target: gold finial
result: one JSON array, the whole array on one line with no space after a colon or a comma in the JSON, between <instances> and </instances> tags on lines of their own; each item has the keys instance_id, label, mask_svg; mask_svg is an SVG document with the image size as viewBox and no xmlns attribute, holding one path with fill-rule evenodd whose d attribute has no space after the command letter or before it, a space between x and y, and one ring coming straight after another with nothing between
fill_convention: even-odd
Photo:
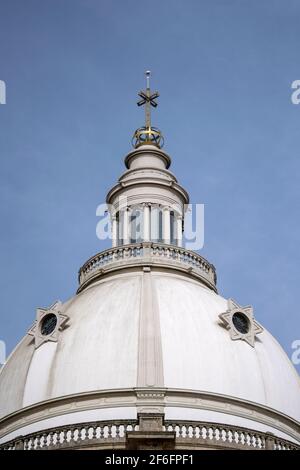
<instances>
[{"instance_id":1,"label":"gold finial","mask_svg":"<svg viewBox=\"0 0 300 470\"><path fill-rule=\"evenodd\" d=\"M137 147L143 144L153 144L161 148L163 144L163 139L162 135L160 131L154 127L151 127L151 106L155 108L157 107L157 102L155 101L159 96L158 92L151 93L150 86L150 78L151 72L149 71L145 71L146 79L146 91L140 91L138 94L141 100L137 102L138 107L139 106L145 105L145 126L136 130L133 139L133 146Z\"/></svg>"}]
</instances>

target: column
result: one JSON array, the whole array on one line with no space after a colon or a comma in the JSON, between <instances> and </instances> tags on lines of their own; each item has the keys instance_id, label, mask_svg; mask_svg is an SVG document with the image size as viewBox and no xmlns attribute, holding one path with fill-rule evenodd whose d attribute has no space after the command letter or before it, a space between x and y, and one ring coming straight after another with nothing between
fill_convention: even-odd
<instances>
[{"instance_id":1,"label":"column","mask_svg":"<svg viewBox=\"0 0 300 470\"><path fill-rule=\"evenodd\" d=\"M129 239L129 209L127 208L126 207L123 211L123 243L125 244L129 244L130 240Z\"/></svg>"},{"instance_id":2,"label":"column","mask_svg":"<svg viewBox=\"0 0 300 470\"><path fill-rule=\"evenodd\" d=\"M170 209L168 208L164 208L163 211L163 242L166 244L170 244Z\"/></svg>"},{"instance_id":3,"label":"column","mask_svg":"<svg viewBox=\"0 0 300 470\"><path fill-rule=\"evenodd\" d=\"M112 218L112 247L113 247L117 246L118 240L118 232L117 219L116 215L113 215Z\"/></svg>"},{"instance_id":4,"label":"column","mask_svg":"<svg viewBox=\"0 0 300 470\"><path fill-rule=\"evenodd\" d=\"M144 204L144 218L143 237L143 241L147 242L150 241L151 236L150 235L150 208L149 204Z\"/></svg>"},{"instance_id":5,"label":"column","mask_svg":"<svg viewBox=\"0 0 300 470\"><path fill-rule=\"evenodd\" d=\"M177 242L177 244L180 248L182 245L182 234L183 236L182 229L183 228L182 225L183 219L181 215L177 215L176 223L177 227L177 232L176 236Z\"/></svg>"}]
</instances>

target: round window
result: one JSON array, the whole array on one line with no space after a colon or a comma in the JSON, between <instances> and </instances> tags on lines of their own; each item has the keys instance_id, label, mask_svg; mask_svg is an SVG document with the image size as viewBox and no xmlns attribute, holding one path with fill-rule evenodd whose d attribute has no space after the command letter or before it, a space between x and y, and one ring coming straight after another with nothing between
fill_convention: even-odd
<instances>
[{"instance_id":1,"label":"round window","mask_svg":"<svg viewBox=\"0 0 300 470\"><path fill-rule=\"evenodd\" d=\"M57 324L57 317L55 314L51 313L49 313L42 319L40 328L42 336L43 335L48 335L52 333L55 329Z\"/></svg>"},{"instance_id":2,"label":"round window","mask_svg":"<svg viewBox=\"0 0 300 470\"><path fill-rule=\"evenodd\" d=\"M237 312L233 314L232 319L233 324L237 331L243 334L247 334L249 331L250 325L248 317L244 314L239 312Z\"/></svg>"}]
</instances>

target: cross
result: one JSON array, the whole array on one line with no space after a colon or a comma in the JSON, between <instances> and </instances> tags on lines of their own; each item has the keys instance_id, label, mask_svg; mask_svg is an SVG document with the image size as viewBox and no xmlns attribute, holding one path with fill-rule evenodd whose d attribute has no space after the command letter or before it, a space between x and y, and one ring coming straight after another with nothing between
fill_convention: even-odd
<instances>
[{"instance_id":1,"label":"cross","mask_svg":"<svg viewBox=\"0 0 300 470\"><path fill-rule=\"evenodd\" d=\"M155 92L151 94L150 87L150 77L151 73L150 71L146 71L145 73L146 77L146 91L140 91L138 94L142 99L137 103L139 107L140 106L145 104L145 126L148 130L151 126L151 106L155 107L156 109L158 103L154 100L159 97L159 93Z\"/></svg>"}]
</instances>

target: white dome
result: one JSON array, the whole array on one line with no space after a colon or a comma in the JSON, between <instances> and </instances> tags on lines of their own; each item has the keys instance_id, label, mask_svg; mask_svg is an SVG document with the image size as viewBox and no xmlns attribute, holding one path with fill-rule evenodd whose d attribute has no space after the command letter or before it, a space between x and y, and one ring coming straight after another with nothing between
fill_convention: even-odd
<instances>
[{"instance_id":1,"label":"white dome","mask_svg":"<svg viewBox=\"0 0 300 470\"><path fill-rule=\"evenodd\" d=\"M53 431L66 439L67 427L75 445L79 445L74 436L74 426L86 426L86 438L91 423L95 424L95 440L97 423L126 423L148 433L172 430L174 448L185 448L175 437L175 427L190 427L190 421L195 426L205 427L205 438L209 438L209 426L220 425L226 428L212 431L215 446L251 446L254 438L262 448L289 448L300 441L300 390L299 377L283 350L273 337L253 319L251 307L232 309L233 301L227 301L216 293L216 274L214 266L197 254L182 247L184 222L189 196L169 171L170 157L157 148L145 144L132 152L125 159L128 169L107 196L111 218L113 247L90 258L80 269L78 294L63 305L58 303L47 309L38 309L36 322L11 355L0 373L0 443L14 448L20 437L23 449L29 435L33 446L42 440L44 446L52 445ZM137 207L142 214L140 221L129 228L131 218L137 222L136 213ZM245 326L234 329L234 314ZM127 435L123 448L131 445ZM47 431L46 441L42 434Z\"/></svg>"},{"instance_id":2,"label":"white dome","mask_svg":"<svg viewBox=\"0 0 300 470\"><path fill-rule=\"evenodd\" d=\"M294 420L300 420L300 387L298 375L284 352L272 335L265 330L256 338L254 348L244 341L233 341L227 330L220 321L219 314L227 310L227 301L198 281L181 274L157 270L145 271L136 269L132 272L114 274L87 287L64 305L62 311L69 319L57 342L46 342L36 349L31 336L25 336L2 369L0 376L0 400L2 417L28 406L62 397L87 394L88 392L121 390L132 391L145 387L167 390L167 397L164 404L166 416L177 418L191 416L213 420L222 413L222 422L232 422L233 416L255 421L261 407ZM115 419L118 415L120 407L129 405L120 399L112 414ZM236 406L242 402L247 404L244 415ZM269 418L258 419L267 424ZM96 408L94 404L86 408ZM217 406L221 400L222 408Z\"/></svg>"}]
</instances>

